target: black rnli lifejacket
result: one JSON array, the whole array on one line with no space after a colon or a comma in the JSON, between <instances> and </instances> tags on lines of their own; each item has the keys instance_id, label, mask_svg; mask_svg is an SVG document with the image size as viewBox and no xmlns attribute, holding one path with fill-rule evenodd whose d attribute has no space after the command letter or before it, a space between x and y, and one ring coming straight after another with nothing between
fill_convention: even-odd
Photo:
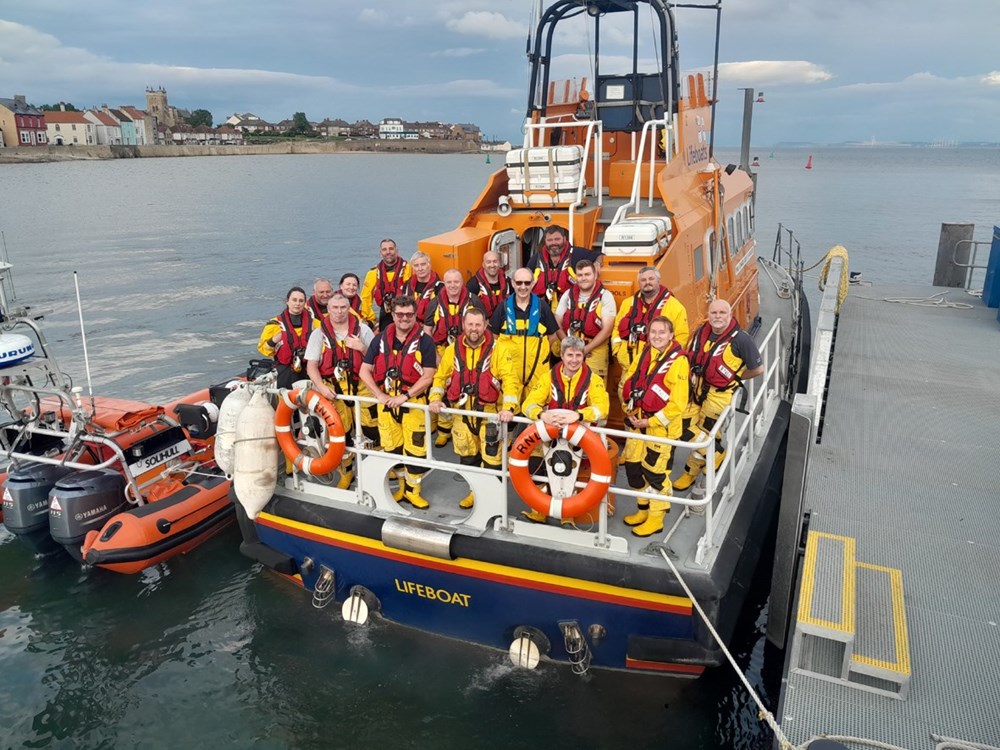
<instances>
[{"instance_id":1,"label":"black rnli lifejacket","mask_svg":"<svg viewBox=\"0 0 1000 750\"><path fill-rule=\"evenodd\" d=\"M379 337L379 349L373 365L373 377L376 382L386 384L386 393L392 391L392 395L408 393L409 388L415 384L423 374L423 368L418 358L419 344L421 329L419 325L415 326L397 351L394 345L396 338L395 324L390 324Z\"/></svg>"},{"instance_id":2,"label":"black rnli lifejacket","mask_svg":"<svg viewBox=\"0 0 1000 750\"><path fill-rule=\"evenodd\" d=\"M462 287L458 303L451 302L446 290L442 289L437 295L437 319L433 328L432 337L435 343L440 346L457 339L462 329L462 319L467 307L470 303L471 296L466 287Z\"/></svg>"},{"instance_id":3,"label":"black rnli lifejacket","mask_svg":"<svg viewBox=\"0 0 1000 750\"><path fill-rule=\"evenodd\" d=\"M339 366L344 372L351 391L350 395L356 395L357 390L358 376L363 360L363 354L359 351L346 346L346 343L338 339L329 318L323 320L320 327L324 338L324 345L319 365L320 373L323 378L333 383L335 391L340 392L340 384L336 376L336 371ZM360 322L355 316L348 315L348 336L355 336L360 334Z\"/></svg>"},{"instance_id":4,"label":"black rnli lifejacket","mask_svg":"<svg viewBox=\"0 0 1000 750\"><path fill-rule=\"evenodd\" d=\"M630 312L619 321L618 335L623 341L627 341L633 346L640 341L644 342L647 340L646 335L651 320L658 315L671 295L670 291L663 286L655 299L647 306L640 291L633 296Z\"/></svg>"},{"instance_id":5,"label":"black rnli lifejacket","mask_svg":"<svg viewBox=\"0 0 1000 750\"><path fill-rule=\"evenodd\" d=\"M491 332L486 331L483 340L478 348L472 349L465 343L465 336L459 337L455 343L455 366L445 394L451 404L457 404L464 393L473 397L473 403L496 404L500 397L500 382L492 375L491 368L494 340ZM468 365L470 351L479 354L474 367Z\"/></svg>"},{"instance_id":6,"label":"black rnli lifejacket","mask_svg":"<svg viewBox=\"0 0 1000 750\"><path fill-rule=\"evenodd\" d=\"M653 349L651 345L645 347L632 377L623 383L622 398L626 405L626 411L640 410L645 417L657 414L666 406L670 396L670 389L666 382L666 377L674 361L683 354L683 350L677 341L672 341L671 345L661 353L655 362L651 362Z\"/></svg>"},{"instance_id":7,"label":"black rnli lifejacket","mask_svg":"<svg viewBox=\"0 0 1000 750\"><path fill-rule=\"evenodd\" d=\"M400 295L405 285L403 278L406 267L406 262L400 258L392 269L388 268L383 260L376 265L377 278L373 294L374 301L379 307L385 309L387 300L391 304L391 300ZM392 280L388 277L390 273L394 274Z\"/></svg>"},{"instance_id":8,"label":"black rnli lifejacket","mask_svg":"<svg viewBox=\"0 0 1000 750\"><path fill-rule=\"evenodd\" d=\"M700 376L706 385L719 389L727 389L738 385L738 370L734 372L725 364L724 355L732 340L741 329L734 318L728 327L713 340L711 326L705 323L697 330L689 345L692 368L692 378Z\"/></svg>"},{"instance_id":9,"label":"black rnli lifejacket","mask_svg":"<svg viewBox=\"0 0 1000 750\"><path fill-rule=\"evenodd\" d=\"M431 271L431 275L427 282L420 282L412 275L403 288L403 293L416 299L417 305L416 312L418 324L423 324L429 307L436 298L443 287L443 283L435 271Z\"/></svg>"},{"instance_id":10,"label":"black rnli lifejacket","mask_svg":"<svg viewBox=\"0 0 1000 750\"><path fill-rule=\"evenodd\" d=\"M562 374L563 366L561 362L553 369L551 395L548 409L568 409L574 411L580 410L586 402L592 373L590 369L586 364L582 365L578 375L576 388L574 393L566 393L563 389L563 378Z\"/></svg>"},{"instance_id":11,"label":"black rnli lifejacket","mask_svg":"<svg viewBox=\"0 0 1000 750\"><path fill-rule=\"evenodd\" d=\"M502 267L498 273L498 280L496 289L487 278L484 270L480 268L475 275L479 285L479 295L487 314L487 320L489 320L497 308L504 304L507 294L507 281Z\"/></svg>"},{"instance_id":12,"label":"black rnli lifejacket","mask_svg":"<svg viewBox=\"0 0 1000 750\"><path fill-rule=\"evenodd\" d=\"M569 269L571 258L571 247L567 241L558 259L553 262L547 248L543 246L538 252L539 264L541 271L532 290L535 295L545 299L547 290L552 290L555 294L560 295L569 289L573 282Z\"/></svg>"},{"instance_id":13,"label":"black rnli lifejacket","mask_svg":"<svg viewBox=\"0 0 1000 750\"><path fill-rule=\"evenodd\" d=\"M573 335L581 335L588 341L597 336L601 331L601 319L598 312L604 287L600 282L596 282L589 299L584 305L579 302L581 292L578 285L573 285L569 291L569 305L561 326L564 332Z\"/></svg>"},{"instance_id":14,"label":"black rnli lifejacket","mask_svg":"<svg viewBox=\"0 0 1000 750\"><path fill-rule=\"evenodd\" d=\"M305 349L313 326L313 316L307 305L301 315L301 329L298 333L292 321L292 317L287 308L277 319L282 326L282 336L281 340L275 349L275 359L277 363L286 366L292 365L297 353L301 356Z\"/></svg>"}]
</instances>

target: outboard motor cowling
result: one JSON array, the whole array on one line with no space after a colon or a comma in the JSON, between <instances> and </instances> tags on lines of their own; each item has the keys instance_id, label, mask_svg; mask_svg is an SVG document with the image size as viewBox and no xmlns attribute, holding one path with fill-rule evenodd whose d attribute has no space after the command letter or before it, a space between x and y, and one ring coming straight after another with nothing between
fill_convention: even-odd
<instances>
[{"instance_id":1,"label":"outboard motor cowling","mask_svg":"<svg viewBox=\"0 0 1000 750\"><path fill-rule=\"evenodd\" d=\"M49 493L58 481L72 471L65 467L49 464L32 463L12 468L3 489L3 515L4 524L10 532L24 540L40 555L47 555L62 549L51 537L49 531Z\"/></svg>"},{"instance_id":2,"label":"outboard motor cowling","mask_svg":"<svg viewBox=\"0 0 1000 750\"><path fill-rule=\"evenodd\" d=\"M110 470L91 470L73 473L59 480L49 493L49 531L52 538L64 547L76 559L82 562L81 546L87 533L92 530L100 530L110 517L129 508L125 493L125 480L121 474Z\"/></svg>"}]
</instances>

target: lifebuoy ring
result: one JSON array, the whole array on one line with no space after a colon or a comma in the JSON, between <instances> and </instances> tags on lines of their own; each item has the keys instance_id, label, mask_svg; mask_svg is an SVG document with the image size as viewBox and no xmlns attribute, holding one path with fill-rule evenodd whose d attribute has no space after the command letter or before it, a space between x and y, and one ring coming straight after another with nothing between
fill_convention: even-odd
<instances>
[{"instance_id":1,"label":"lifebuoy ring","mask_svg":"<svg viewBox=\"0 0 1000 750\"><path fill-rule=\"evenodd\" d=\"M598 435L579 422L563 427L548 425L539 420L523 432L512 445L508 462L510 478L523 501L535 510L548 516L560 518L571 518L585 513L598 505L607 492L611 482L611 460L608 451ZM529 467L529 458L539 444L549 442L560 437L565 438L571 445L580 447L590 462L591 474L589 483L575 495L561 499L555 499L541 491L532 479Z\"/></svg>"},{"instance_id":2,"label":"lifebuoy ring","mask_svg":"<svg viewBox=\"0 0 1000 750\"><path fill-rule=\"evenodd\" d=\"M297 469L311 476L324 475L331 472L339 466L346 450L345 432L340 418L333 404L310 387L302 391L296 390L283 392L275 413L275 429L279 446L287 459L292 462ZM292 434L291 423L293 412L303 409L323 420L327 427L328 439L327 449L323 456L316 458L305 455Z\"/></svg>"}]
</instances>

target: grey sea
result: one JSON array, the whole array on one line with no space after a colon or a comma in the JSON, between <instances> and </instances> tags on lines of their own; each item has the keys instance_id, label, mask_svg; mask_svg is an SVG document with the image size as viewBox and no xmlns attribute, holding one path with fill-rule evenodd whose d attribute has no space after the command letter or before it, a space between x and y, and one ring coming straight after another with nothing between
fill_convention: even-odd
<instances>
[{"instance_id":1,"label":"grey sea","mask_svg":"<svg viewBox=\"0 0 1000 750\"><path fill-rule=\"evenodd\" d=\"M731 669L718 668L694 682L598 673L581 679L551 664L531 673L515 670L501 654L380 623L361 630L344 625L335 609L314 610L307 595L239 555L237 531L229 530L187 556L132 577L81 568L67 559L37 560L14 537L0 528L0 748L125 748L134 747L377 748L770 748L771 738ZM459 221L493 169L481 156L337 155L155 159L0 166L0 222L20 301L46 313L46 332L61 364L84 388L87 382L74 282L79 281L93 390L100 394L159 402L227 379L247 366L264 321L280 309L287 287L372 267L380 238L393 237L407 254L420 238L450 229ZM1000 218L1000 149L866 148L759 150L758 253L769 257L779 221L795 231L807 263L842 244L863 278L897 282L930 283L941 222L975 223L980 240ZM784 657L763 640L769 571L764 564L732 647L742 670L773 707ZM720 161L737 160L735 149L720 149Z\"/></svg>"}]
</instances>

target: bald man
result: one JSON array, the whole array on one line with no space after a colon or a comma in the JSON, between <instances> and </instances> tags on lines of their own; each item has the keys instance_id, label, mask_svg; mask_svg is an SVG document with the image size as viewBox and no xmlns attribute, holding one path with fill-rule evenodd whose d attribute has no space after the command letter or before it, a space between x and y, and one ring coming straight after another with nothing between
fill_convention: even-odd
<instances>
[{"instance_id":1,"label":"bald man","mask_svg":"<svg viewBox=\"0 0 1000 750\"><path fill-rule=\"evenodd\" d=\"M764 372L761 355L752 337L740 328L733 316L731 306L726 300L714 300L708 308L708 320L696 330L690 340L687 351L691 372L690 404L684 415L685 430L683 440L703 440L716 424L722 413L731 402L735 391L745 381L760 375ZM689 489L706 467L705 449L698 449L689 455L684 473L673 484L674 490L683 491ZM715 440L715 467L719 468L725 456L721 429Z\"/></svg>"}]
</instances>

